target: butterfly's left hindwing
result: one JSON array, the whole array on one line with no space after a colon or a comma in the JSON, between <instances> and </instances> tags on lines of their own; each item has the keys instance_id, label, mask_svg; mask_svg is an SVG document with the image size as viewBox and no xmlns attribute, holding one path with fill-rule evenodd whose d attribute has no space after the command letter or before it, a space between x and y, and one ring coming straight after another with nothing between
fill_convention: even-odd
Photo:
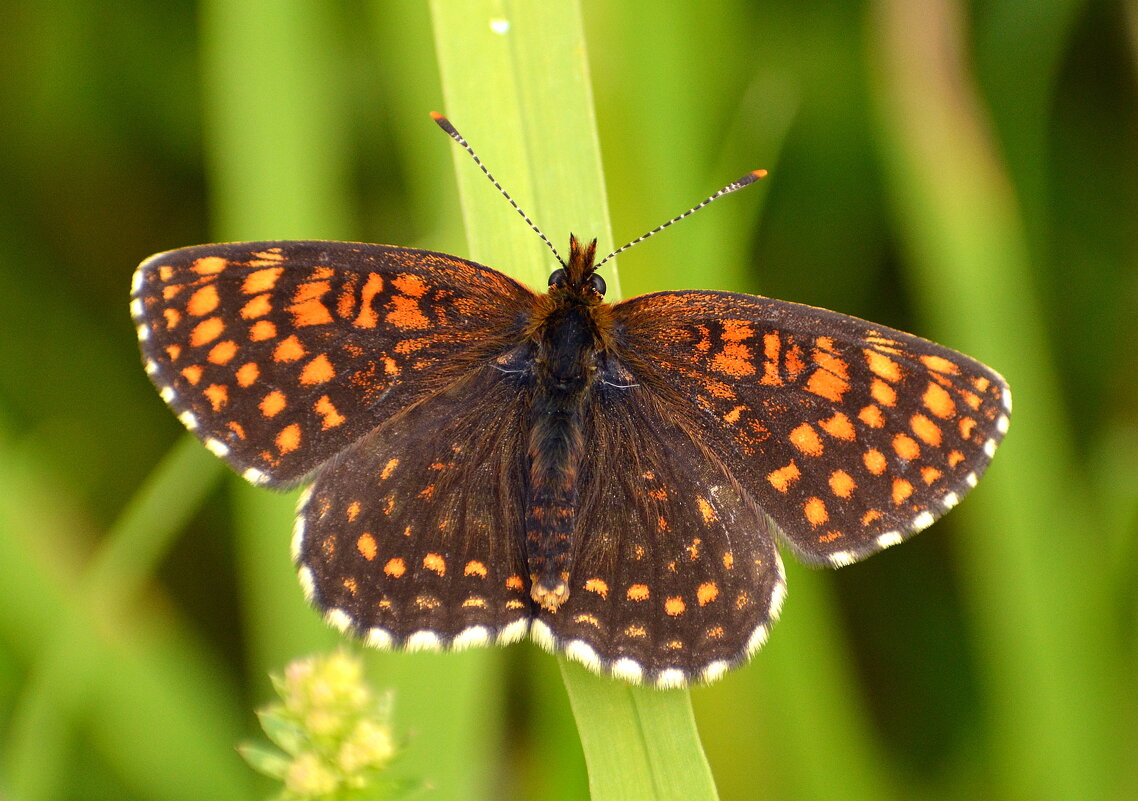
<instances>
[{"instance_id":1,"label":"butterfly's left hindwing","mask_svg":"<svg viewBox=\"0 0 1138 801\"><path fill-rule=\"evenodd\" d=\"M378 647L438 648L471 646L518 639L527 633L532 610L522 543L522 517L525 467L525 377L484 366L451 388L395 416L330 462L320 473L300 507L294 550L301 577L313 603L336 625Z\"/></svg>"},{"instance_id":2,"label":"butterfly's left hindwing","mask_svg":"<svg viewBox=\"0 0 1138 801\"><path fill-rule=\"evenodd\" d=\"M136 272L132 305L147 372L178 417L214 452L255 483L287 487L407 406L430 395L517 342L537 296L502 273L445 254L376 245L323 241L289 241L205 245L161 253L143 262Z\"/></svg>"}]
</instances>

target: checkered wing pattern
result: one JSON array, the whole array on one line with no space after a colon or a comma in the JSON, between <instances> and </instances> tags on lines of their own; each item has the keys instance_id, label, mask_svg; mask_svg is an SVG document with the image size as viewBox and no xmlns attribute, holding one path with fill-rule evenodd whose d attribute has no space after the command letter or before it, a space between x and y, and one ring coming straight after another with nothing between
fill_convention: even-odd
<instances>
[{"instance_id":1,"label":"checkered wing pattern","mask_svg":"<svg viewBox=\"0 0 1138 801\"><path fill-rule=\"evenodd\" d=\"M523 545L526 393L517 386L518 376L485 365L446 391L392 417L324 467L301 503L293 550L307 594L332 624L376 646L418 649L456 648L517 640L528 632L532 609Z\"/></svg>"},{"instance_id":2,"label":"checkered wing pattern","mask_svg":"<svg viewBox=\"0 0 1138 801\"><path fill-rule=\"evenodd\" d=\"M715 454L643 384L628 384L629 373L612 358L596 393L586 422L587 453L582 468L573 562L573 582L567 602L554 612L541 608L533 625L533 638L551 650L561 650L592 669L660 687L681 686L693 680L712 681L763 645L785 594L785 580L772 525Z\"/></svg>"},{"instance_id":3,"label":"checkered wing pattern","mask_svg":"<svg viewBox=\"0 0 1138 801\"><path fill-rule=\"evenodd\" d=\"M202 245L155 255L137 268L131 302L147 372L184 424L212 450L253 483L281 487L293 485L402 409L444 388L518 339L537 296L499 272L445 254L376 245L323 241L293 241Z\"/></svg>"},{"instance_id":4,"label":"checkered wing pattern","mask_svg":"<svg viewBox=\"0 0 1138 801\"><path fill-rule=\"evenodd\" d=\"M639 384L650 387L721 461L746 493L775 523L797 556L808 563L841 567L915 534L941 516L978 482L1008 426L1011 404L1008 384L995 371L957 352L915 336L830 311L782 301L731 293L686 291L651 294L620 303L613 309L620 355Z\"/></svg>"}]
</instances>

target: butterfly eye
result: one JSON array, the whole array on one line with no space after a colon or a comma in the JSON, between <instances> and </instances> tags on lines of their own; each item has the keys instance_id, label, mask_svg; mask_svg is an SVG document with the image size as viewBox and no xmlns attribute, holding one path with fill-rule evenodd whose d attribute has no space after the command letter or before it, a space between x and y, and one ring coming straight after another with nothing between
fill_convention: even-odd
<instances>
[{"instance_id":1,"label":"butterfly eye","mask_svg":"<svg viewBox=\"0 0 1138 801\"><path fill-rule=\"evenodd\" d=\"M589 277L590 286L600 295L603 296L607 290L607 286L602 276L595 273Z\"/></svg>"},{"instance_id":2,"label":"butterfly eye","mask_svg":"<svg viewBox=\"0 0 1138 801\"><path fill-rule=\"evenodd\" d=\"M548 284L550 287L557 286L564 284L567 278L567 273L565 269L559 268L552 273L549 277Z\"/></svg>"}]
</instances>

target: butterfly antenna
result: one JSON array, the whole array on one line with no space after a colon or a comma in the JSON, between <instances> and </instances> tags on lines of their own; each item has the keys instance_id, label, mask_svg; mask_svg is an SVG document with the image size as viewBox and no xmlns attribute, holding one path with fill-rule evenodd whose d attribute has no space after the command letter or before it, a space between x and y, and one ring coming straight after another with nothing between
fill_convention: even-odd
<instances>
[{"instance_id":1,"label":"butterfly antenna","mask_svg":"<svg viewBox=\"0 0 1138 801\"><path fill-rule=\"evenodd\" d=\"M615 256L667 228L708 205L722 196L729 194L751 184L767 175L767 170L759 169L748 173L719 190L688 210L651 230L610 253L597 263L595 269L599 269L602 265Z\"/></svg>"},{"instance_id":2,"label":"butterfly antenna","mask_svg":"<svg viewBox=\"0 0 1138 801\"><path fill-rule=\"evenodd\" d=\"M505 198L514 209L549 248L557 260L563 267L568 266L551 242L541 230L520 207L494 177L483 163L470 145L447 118L438 112L430 112L431 116L440 128L466 151L494 186Z\"/></svg>"}]
</instances>

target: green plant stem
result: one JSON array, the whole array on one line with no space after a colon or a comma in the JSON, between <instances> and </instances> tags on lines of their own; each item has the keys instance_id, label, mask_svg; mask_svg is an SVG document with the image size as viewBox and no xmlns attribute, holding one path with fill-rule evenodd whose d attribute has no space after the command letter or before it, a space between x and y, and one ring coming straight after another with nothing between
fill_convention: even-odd
<instances>
[{"instance_id":1,"label":"green plant stem","mask_svg":"<svg viewBox=\"0 0 1138 801\"><path fill-rule=\"evenodd\" d=\"M539 4L456 0L434 0L432 7L447 113L518 202L564 254L569 232L611 243L579 7L569 0ZM562 673L574 711L588 768L592 799L715 799L716 792L699 740L686 691L657 692L598 677L574 665L563 665ZM456 165L471 256L541 287L554 262L542 243L495 192L465 154L456 148ZM614 271L607 276L610 300L620 297Z\"/></svg>"}]
</instances>

